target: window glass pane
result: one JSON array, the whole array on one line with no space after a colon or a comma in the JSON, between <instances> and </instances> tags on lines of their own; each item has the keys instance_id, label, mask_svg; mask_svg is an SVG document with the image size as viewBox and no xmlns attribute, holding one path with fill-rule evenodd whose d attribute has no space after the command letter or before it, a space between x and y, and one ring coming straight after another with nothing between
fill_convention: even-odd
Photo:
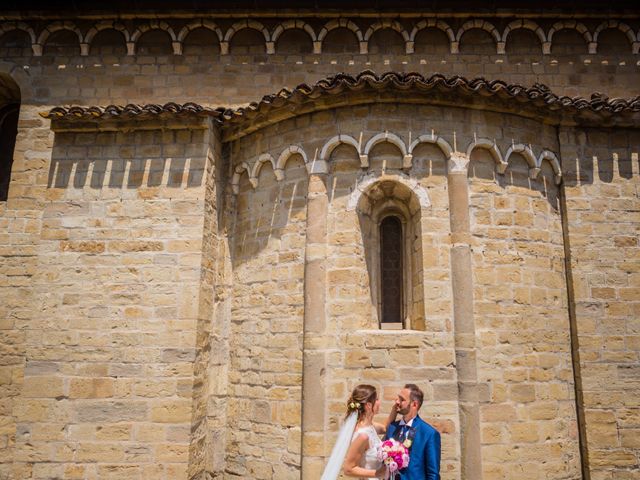
<instances>
[{"instance_id":1,"label":"window glass pane","mask_svg":"<svg viewBox=\"0 0 640 480\"><path fill-rule=\"evenodd\" d=\"M402 225L399 218L391 216L385 218L381 223L380 228L381 262L381 298L382 302L381 315L381 321L387 323L403 323L403 314L402 310L403 302L403 256Z\"/></svg>"}]
</instances>

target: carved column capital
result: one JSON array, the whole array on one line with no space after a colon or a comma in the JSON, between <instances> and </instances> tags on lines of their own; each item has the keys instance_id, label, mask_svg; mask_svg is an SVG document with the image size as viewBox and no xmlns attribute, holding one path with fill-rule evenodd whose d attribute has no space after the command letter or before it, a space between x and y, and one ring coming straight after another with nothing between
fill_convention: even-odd
<instances>
[{"instance_id":1,"label":"carved column capital","mask_svg":"<svg viewBox=\"0 0 640 480\"><path fill-rule=\"evenodd\" d=\"M459 152L453 152L449 160L449 173L455 173L466 174L468 169L469 161L469 157L467 154Z\"/></svg>"}]
</instances>

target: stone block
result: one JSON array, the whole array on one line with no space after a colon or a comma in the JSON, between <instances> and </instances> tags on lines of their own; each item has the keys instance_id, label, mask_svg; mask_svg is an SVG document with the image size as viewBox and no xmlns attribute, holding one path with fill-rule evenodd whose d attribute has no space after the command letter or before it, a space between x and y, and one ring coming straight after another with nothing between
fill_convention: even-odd
<instances>
[{"instance_id":1,"label":"stone block","mask_svg":"<svg viewBox=\"0 0 640 480\"><path fill-rule=\"evenodd\" d=\"M484 405L480 407L481 422L507 422L516 420L516 412L513 406L506 404L492 404L488 405Z\"/></svg>"},{"instance_id":2,"label":"stone block","mask_svg":"<svg viewBox=\"0 0 640 480\"><path fill-rule=\"evenodd\" d=\"M524 385L512 385L510 388L510 396L513 401L520 403L527 403L532 402L536 400L536 390L534 385L522 384Z\"/></svg>"},{"instance_id":3,"label":"stone block","mask_svg":"<svg viewBox=\"0 0 640 480\"><path fill-rule=\"evenodd\" d=\"M159 444L154 447L154 457L158 462L167 463L186 463L188 460L188 451L189 449L187 444Z\"/></svg>"},{"instance_id":4,"label":"stone block","mask_svg":"<svg viewBox=\"0 0 640 480\"><path fill-rule=\"evenodd\" d=\"M558 414L558 404L554 402L539 402L528 407L527 409L530 420L549 420L557 418Z\"/></svg>"},{"instance_id":5,"label":"stone block","mask_svg":"<svg viewBox=\"0 0 640 480\"><path fill-rule=\"evenodd\" d=\"M86 443L82 442L77 444L75 455L76 462L80 462L95 463L100 462L111 463L124 461L124 445L117 443Z\"/></svg>"},{"instance_id":6,"label":"stone block","mask_svg":"<svg viewBox=\"0 0 640 480\"><path fill-rule=\"evenodd\" d=\"M163 401L158 401L153 403L151 409L151 420L160 423L174 423L189 422L191 418L191 400L165 400Z\"/></svg>"},{"instance_id":7,"label":"stone block","mask_svg":"<svg viewBox=\"0 0 640 480\"><path fill-rule=\"evenodd\" d=\"M22 391L23 396L33 398L51 398L60 397L64 395L63 379L58 377L26 377L24 380Z\"/></svg>"},{"instance_id":8,"label":"stone block","mask_svg":"<svg viewBox=\"0 0 640 480\"><path fill-rule=\"evenodd\" d=\"M122 424L109 424L99 425L95 427L95 439L101 441L101 440L112 441L126 441L131 440L132 432L132 424Z\"/></svg>"},{"instance_id":9,"label":"stone block","mask_svg":"<svg viewBox=\"0 0 640 480\"><path fill-rule=\"evenodd\" d=\"M510 441L513 443L533 443L538 442L540 438L538 431L538 427L536 423L515 423L508 426L509 431Z\"/></svg>"},{"instance_id":10,"label":"stone block","mask_svg":"<svg viewBox=\"0 0 640 480\"><path fill-rule=\"evenodd\" d=\"M69 398L83 398L87 399L94 398L106 398L114 396L114 379L110 378L71 378L69 381L68 394Z\"/></svg>"},{"instance_id":11,"label":"stone block","mask_svg":"<svg viewBox=\"0 0 640 480\"><path fill-rule=\"evenodd\" d=\"M99 423L133 421L146 421L149 408L146 402L133 400L119 401L97 400L84 400L74 402L74 415L79 422Z\"/></svg>"}]
</instances>

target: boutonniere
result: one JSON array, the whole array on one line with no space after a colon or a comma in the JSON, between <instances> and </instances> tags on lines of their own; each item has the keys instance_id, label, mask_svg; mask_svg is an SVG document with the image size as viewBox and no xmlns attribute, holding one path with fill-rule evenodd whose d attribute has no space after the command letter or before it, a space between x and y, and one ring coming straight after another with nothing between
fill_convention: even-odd
<instances>
[{"instance_id":1,"label":"boutonniere","mask_svg":"<svg viewBox=\"0 0 640 480\"><path fill-rule=\"evenodd\" d=\"M403 442L403 445L408 449L410 448L412 444L416 434L416 429L413 427L409 427L406 434L405 438Z\"/></svg>"}]
</instances>

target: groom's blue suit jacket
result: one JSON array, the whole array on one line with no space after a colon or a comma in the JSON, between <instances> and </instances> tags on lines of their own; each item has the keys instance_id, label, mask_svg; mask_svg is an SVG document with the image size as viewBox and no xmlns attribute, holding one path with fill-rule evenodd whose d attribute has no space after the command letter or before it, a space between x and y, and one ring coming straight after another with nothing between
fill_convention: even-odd
<instances>
[{"instance_id":1,"label":"groom's blue suit jacket","mask_svg":"<svg viewBox=\"0 0 640 480\"><path fill-rule=\"evenodd\" d=\"M415 436L412 444L410 448L410 458L409 467L400 471L400 478L403 480L440 480L440 468L441 444L440 433L418 416L413 421L412 428L415 428ZM385 439L393 438L396 431L399 427L399 422L393 422L389 427Z\"/></svg>"}]
</instances>

